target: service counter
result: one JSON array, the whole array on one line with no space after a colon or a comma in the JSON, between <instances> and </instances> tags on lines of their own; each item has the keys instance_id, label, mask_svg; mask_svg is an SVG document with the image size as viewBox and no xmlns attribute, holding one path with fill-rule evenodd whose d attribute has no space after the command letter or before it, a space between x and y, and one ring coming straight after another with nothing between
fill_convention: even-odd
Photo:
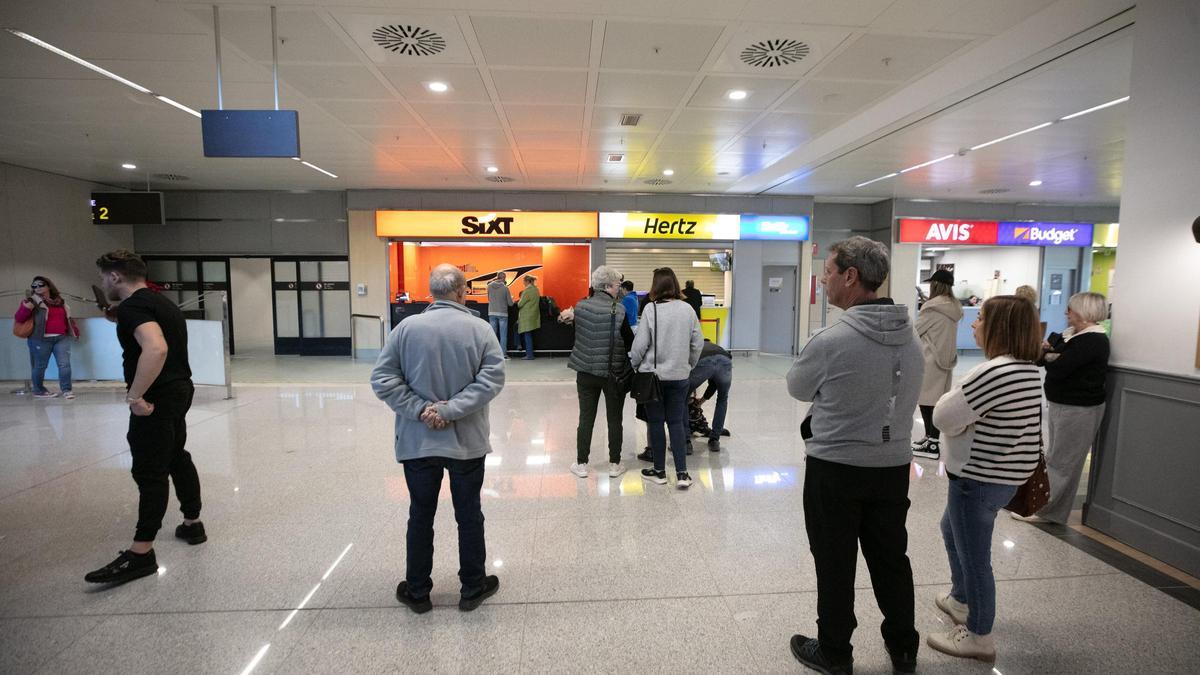
<instances>
[{"instance_id":1,"label":"service counter","mask_svg":"<svg viewBox=\"0 0 1200 675\"><path fill-rule=\"evenodd\" d=\"M574 330L572 325L559 323L556 318L551 318L543 314L540 328L534 332L534 348L536 354L568 353L574 348ZM409 302L407 303L392 303L391 308L391 325L394 327L406 318L423 312L432 303L426 302ZM516 332L517 320L517 309L514 305L509 311L509 331L508 348L510 355L523 353L523 346L520 342ZM487 304L468 300L465 305L477 314L482 321L488 322Z\"/></svg>"},{"instance_id":2,"label":"service counter","mask_svg":"<svg viewBox=\"0 0 1200 675\"><path fill-rule=\"evenodd\" d=\"M705 338L720 346L728 348L729 340L729 327L730 307L715 306L713 307L702 307L700 319L701 323L701 330Z\"/></svg>"}]
</instances>

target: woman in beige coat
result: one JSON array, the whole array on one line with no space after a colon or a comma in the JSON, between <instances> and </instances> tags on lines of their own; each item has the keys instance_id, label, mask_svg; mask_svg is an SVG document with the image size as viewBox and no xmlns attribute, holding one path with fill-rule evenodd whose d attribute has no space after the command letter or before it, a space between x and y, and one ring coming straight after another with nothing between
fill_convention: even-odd
<instances>
[{"instance_id":1,"label":"woman in beige coat","mask_svg":"<svg viewBox=\"0 0 1200 675\"><path fill-rule=\"evenodd\" d=\"M920 309L916 324L916 331L921 343L924 360L924 374L918 403L923 417L926 433L925 438L913 445L913 455L937 460L940 455L940 433L933 421L933 409L939 398L951 389L954 368L957 362L957 351L956 347L957 325L963 316L961 304L953 295L953 273L946 270L938 270L927 280L930 284L930 297Z\"/></svg>"}]
</instances>

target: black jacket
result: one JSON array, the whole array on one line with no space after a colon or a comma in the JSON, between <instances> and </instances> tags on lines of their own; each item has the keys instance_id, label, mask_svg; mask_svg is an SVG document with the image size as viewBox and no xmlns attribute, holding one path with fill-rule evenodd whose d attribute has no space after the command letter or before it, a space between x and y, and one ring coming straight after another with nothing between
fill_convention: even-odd
<instances>
[{"instance_id":1,"label":"black jacket","mask_svg":"<svg viewBox=\"0 0 1200 675\"><path fill-rule=\"evenodd\" d=\"M698 289L692 288L686 288L682 291L686 301L694 310L699 319L701 315L701 309L703 302L701 293Z\"/></svg>"},{"instance_id":2,"label":"black jacket","mask_svg":"<svg viewBox=\"0 0 1200 675\"><path fill-rule=\"evenodd\" d=\"M1086 333L1077 336L1062 344L1058 351L1059 357L1052 361L1044 360L1038 364L1046 367L1045 387L1046 400L1059 404L1081 406L1095 406L1106 402L1105 384L1110 348L1108 336L1100 333Z\"/></svg>"}]
</instances>

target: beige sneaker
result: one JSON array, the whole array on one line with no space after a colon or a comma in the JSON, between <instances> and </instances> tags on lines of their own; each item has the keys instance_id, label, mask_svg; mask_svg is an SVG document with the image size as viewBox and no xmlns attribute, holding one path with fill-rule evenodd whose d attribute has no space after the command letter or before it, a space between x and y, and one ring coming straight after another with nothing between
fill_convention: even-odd
<instances>
[{"instance_id":1,"label":"beige sneaker","mask_svg":"<svg viewBox=\"0 0 1200 675\"><path fill-rule=\"evenodd\" d=\"M609 463L609 476L613 478L619 477L626 472L626 467L621 463Z\"/></svg>"},{"instance_id":2,"label":"beige sneaker","mask_svg":"<svg viewBox=\"0 0 1200 675\"><path fill-rule=\"evenodd\" d=\"M1035 514L1028 516L1023 516L1011 511L1009 516L1014 520L1033 523L1043 523L1048 521Z\"/></svg>"},{"instance_id":3,"label":"beige sneaker","mask_svg":"<svg viewBox=\"0 0 1200 675\"><path fill-rule=\"evenodd\" d=\"M977 635L970 632L965 626L957 625L948 634L932 634L927 637L927 643L931 648L949 655L962 658L970 658L990 663L994 663L996 656L994 641L991 635Z\"/></svg>"},{"instance_id":4,"label":"beige sneaker","mask_svg":"<svg viewBox=\"0 0 1200 675\"><path fill-rule=\"evenodd\" d=\"M969 612L969 608L967 604L958 601L948 592L943 595L938 596L935 600L936 607L951 617L956 625L966 625Z\"/></svg>"},{"instance_id":5,"label":"beige sneaker","mask_svg":"<svg viewBox=\"0 0 1200 675\"><path fill-rule=\"evenodd\" d=\"M571 473L580 478L588 478L588 466L584 464L572 463L569 469Z\"/></svg>"}]
</instances>

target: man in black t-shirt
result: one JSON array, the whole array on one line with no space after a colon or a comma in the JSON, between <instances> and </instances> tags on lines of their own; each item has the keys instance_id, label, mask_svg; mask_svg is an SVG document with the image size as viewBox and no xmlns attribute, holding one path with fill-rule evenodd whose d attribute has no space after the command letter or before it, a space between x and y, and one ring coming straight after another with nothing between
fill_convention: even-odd
<instances>
[{"instance_id":1,"label":"man in black t-shirt","mask_svg":"<svg viewBox=\"0 0 1200 675\"><path fill-rule=\"evenodd\" d=\"M208 540L200 518L201 500L199 475L186 448L186 414L191 404L194 390L188 361L186 321L176 304L147 287L145 261L128 250L115 250L97 259L103 292L111 300L120 302L116 309L117 336L123 351L123 366L130 416L128 438L132 460L132 475L139 489L138 520L132 545L109 564L84 576L91 583L121 583L152 574L158 570L153 543L168 508L169 482L173 480L184 518L174 534L194 546Z\"/></svg>"}]
</instances>

